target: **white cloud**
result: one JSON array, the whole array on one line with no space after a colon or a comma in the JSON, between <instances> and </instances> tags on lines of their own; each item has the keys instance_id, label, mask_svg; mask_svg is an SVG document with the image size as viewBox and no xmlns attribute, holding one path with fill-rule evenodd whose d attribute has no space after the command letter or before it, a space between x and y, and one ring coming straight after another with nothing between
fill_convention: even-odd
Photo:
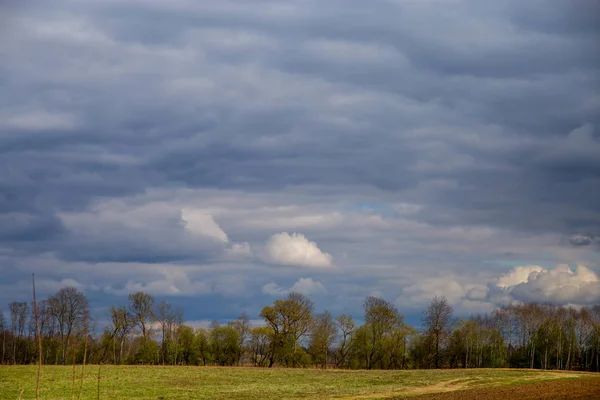
<instances>
[{"instance_id":1,"label":"white cloud","mask_svg":"<svg viewBox=\"0 0 600 400\"><path fill-rule=\"evenodd\" d=\"M525 266L518 266L514 268L508 273L499 278L496 284L499 287L505 289L523 283L527 283L529 278L530 274L542 272L544 270L542 267L535 265L529 265Z\"/></svg>"},{"instance_id":2,"label":"white cloud","mask_svg":"<svg viewBox=\"0 0 600 400\"><path fill-rule=\"evenodd\" d=\"M274 264L299 266L319 268L333 267L333 259L331 255L320 250L316 243L308 240L303 234L295 233L290 234L284 232L271 236L267 241L264 250L265 250L264 259L268 262Z\"/></svg>"},{"instance_id":3,"label":"white cloud","mask_svg":"<svg viewBox=\"0 0 600 400\"><path fill-rule=\"evenodd\" d=\"M327 293L325 286L319 281L315 280L311 278L305 278L301 277L288 289L283 288L273 282L267 284L262 287L262 292L268 295L275 296L281 296L289 293L290 292L298 292L306 295L323 293Z\"/></svg>"},{"instance_id":4,"label":"white cloud","mask_svg":"<svg viewBox=\"0 0 600 400\"><path fill-rule=\"evenodd\" d=\"M596 273L587 267L580 265L573 271L567 264L562 264L553 269L549 269L533 265L516 267L495 282L495 288L491 286L491 296L519 301L534 302L549 302L561 304L588 304L600 301L600 279Z\"/></svg>"},{"instance_id":5,"label":"white cloud","mask_svg":"<svg viewBox=\"0 0 600 400\"><path fill-rule=\"evenodd\" d=\"M216 239L226 244L229 240L227 235L215 221L211 215L201 211L185 208L181 210L182 220L185 221L187 229L194 234L211 237Z\"/></svg>"}]
</instances>

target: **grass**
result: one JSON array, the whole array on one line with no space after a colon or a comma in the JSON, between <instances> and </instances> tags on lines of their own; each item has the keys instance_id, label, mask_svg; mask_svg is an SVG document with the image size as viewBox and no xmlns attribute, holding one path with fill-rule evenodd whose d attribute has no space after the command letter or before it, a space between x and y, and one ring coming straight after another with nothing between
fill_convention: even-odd
<instances>
[{"instance_id":1,"label":"grass","mask_svg":"<svg viewBox=\"0 0 600 400\"><path fill-rule=\"evenodd\" d=\"M269 369L247 368L135 366L115 366L103 365L100 386L100 398L109 400L126 399L238 399L242 400L297 399L340 399L363 398L373 399L465 388L471 388L522 383L537 380L564 378L576 378L585 375L574 373L562 373L551 371L520 370L426 370L392 371L362 371L299 369ZM36 366L0 366L0 399L17 399L24 388L22 399L35 399ZM40 399L61 399L70 398L72 381L72 366L42 366L40 393ZM81 399L97 399L97 377L99 365L91 365L87 368Z\"/></svg>"}]
</instances>

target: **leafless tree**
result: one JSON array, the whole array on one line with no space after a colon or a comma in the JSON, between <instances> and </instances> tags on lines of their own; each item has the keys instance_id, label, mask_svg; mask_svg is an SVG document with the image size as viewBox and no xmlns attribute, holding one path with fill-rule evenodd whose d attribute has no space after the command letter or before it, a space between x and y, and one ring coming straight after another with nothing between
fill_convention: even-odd
<instances>
[{"instance_id":1,"label":"leafless tree","mask_svg":"<svg viewBox=\"0 0 600 400\"><path fill-rule=\"evenodd\" d=\"M155 319L154 309L155 299L150 295L143 292L138 292L129 295L128 298L130 302L129 307L129 311L132 317L132 321L134 325L139 327L144 341L148 340L151 336L152 331L151 324Z\"/></svg>"},{"instance_id":2,"label":"leafless tree","mask_svg":"<svg viewBox=\"0 0 600 400\"><path fill-rule=\"evenodd\" d=\"M356 327L351 315L342 314L336 318L336 323L339 330L341 334L341 341L338 347L337 351L336 368L346 364L348 355L350 348L350 338Z\"/></svg>"},{"instance_id":3,"label":"leafless tree","mask_svg":"<svg viewBox=\"0 0 600 400\"><path fill-rule=\"evenodd\" d=\"M436 369L440 367L441 354L440 351L445 339L449 336L453 311L452 306L450 305L445 297L437 297L436 295L424 313L422 322L424 329L433 340L434 352L434 360Z\"/></svg>"},{"instance_id":4,"label":"leafless tree","mask_svg":"<svg viewBox=\"0 0 600 400\"><path fill-rule=\"evenodd\" d=\"M5 363L6 345L6 334L8 329L4 315L1 311L0 314L0 331L2 334L2 357L0 361L0 365L2 365Z\"/></svg>"},{"instance_id":5,"label":"leafless tree","mask_svg":"<svg viewBox=\"0 0 600 400\"><path fill-rule=\"evenodd\" d=\"M321 361L324 368L328 367L329 353L333 344L337 338L338 330L334 319L330 312L326 311L324 313L317 315L314 319L313 329L311 333L310 350L315 362Z\"/></svg>"},{"instance_id":6,"label":"leafless tree","mask_svg":"<svg viewBox=\"0 0 600 400\"><path fill-rule=\"evenodd\" d=\"M67 350L72 336L83 331L85 322L85 316L89 307L87 299L83 293L75 288L71 287L67 287L61 289L55 294L48 299L48 306L53 317L56 321L61 344L61 364L66 365Z\"/></svg>"},{"instance_id":7,"label":"leafless tree","mask_svg":"<svg viewBox=\"0 0 600 400\"><path fill-rule=\"evenodd\" d=\"M134 325L132 316L124 306L117 307L111 306L111 328L110 328L112 337L114 338L119 345L118 359L113 348L113 359L117 363L122 363L123 359L123 354L125 342Z\"/></svg>"},{"instance_id":8,"label":"leafless tree","mask_svg":"<svg viewBox=\"0 0 600 400\"><path fill-rule=\"evenodd\" d=\"M23 337L29 308L28 304L25 302L13 302L9 304L9 308L11 317L12 339L13 351L13 364L16 364L17 360L17 341Z\"/></svg>"},{"instance_id":9,"label":"leafless tree","mask_svg":"<svg viewBox=\"0 0 600 400\"><path fill-rule=\"evenodd\" d=\"M229 323L229 325L237 331L238 335L238 346L239 352L237 361L238 365L242 362L245 346L246 348L246 343L250 335L251 329L250 321L248 316L244 311L238 318L238 319Z\"/></svg>"}]
</instances>

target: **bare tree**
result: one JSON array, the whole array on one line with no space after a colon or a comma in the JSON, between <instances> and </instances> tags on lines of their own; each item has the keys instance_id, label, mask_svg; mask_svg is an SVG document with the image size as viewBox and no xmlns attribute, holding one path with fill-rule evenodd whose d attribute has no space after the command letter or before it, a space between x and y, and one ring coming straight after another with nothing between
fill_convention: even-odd
<instances>
[{"instance_id":1,"label":"bare tree","mask_svg":"<svg viewBox=\"0 0 600 400\"><path fill-rule=\"evenodd\" d=\"M6 343L6 334L8 329L6 321L3 313L0 310L0 331L2 334L2 357L0 361L0 365L2 365L5 363Z\"/></svg>"},{"instance_id":2,"label":"bare tree","mask_svg":"<svg viewBox=\"0 0 600 400\"><path fill-rule=\"evenodd\" d=\"M117 307L111 306L111 335L119 342L119 356L117 358L113 349L113 358L116 363L122 363L123 357L124 344L134 325L132 316L124 306Z\"/></svg>"},{"instance_id":3,"label":"bare tree","mask_svg":"<svg viewBox=\"0 0 600 400\"><path fill-rule=\"evenodd\" d=\"M155 316L156 320L160 326L161 334L161 360L163 365L165 365L167 350L167 341L169 340L171 332L169 328L171 324L171 320L173 319L172 308L171 304L168 303L163 300L156 307Z\"/></svg>"},{"instance_id":4,"label":"bare tree","mask_svg":"<svg viewBox=\"0 0 600 400\"><path fill-rule=\"evenodd\" d=\"M9 308L11 317L12 339L13 351L13 364L16 364L17 360L17 343L19 339L22 339L24 332L29 308L27 302L13 302L9 304Z\"/></svg>"},{"instance_id":5,"label":"bare tree","mask_svg":"<svg viewBox=\"0 0 600 400\"><path fill-rule=\"evenodd\" d=\"M435 367L436 369L440 367L440 360L441 358L440 349L445 339L449 336L453 311L452 306L450 305L445 297L437 297L436 295L424 313L422 323L423 321L423 328L432 339L433 339Z\"/></svg>"},{"instance_id":6,"label":"bare tree","mask_svg":"<svg viewBox=\"0 0 600 400\"><path fill-rule=\"evenodd\" d=\"M311 333L310 350L316 363L320 361L325 369L328 364L328 357L331 347L337 338L337 327L334 319L330 312L326 311L324 313L316 316L314 320L313 328Z\"/></svg>"},{"instance_id":7,"label":"bare tree","mask_svg":"<svg viewBox=\"0 0 600 400\"><path fill-rule=\"evenodd\" d=\"M347 359L350 348L350 338L356 327L351 315L342 314L336 318L336 323L338 328L341 333L341 341L337 350L336 368L345 364Z\"/></svg>"},{"instance_id":8,"label":"bare tree","mask_svg":"<svg viewBox=\"0 0 600 400\"><path fill-rule=\"evenodd\" d=\"M238 318L238 319L229 323L229 325L237 331L238 335L238 347L239 351L237 363L239 365L242 361L243 356L245 347L251 331L251 327L249 317L244 311Z\"/></svg>"},{"instance_id":9,"label":"bare tree","mask_svg":"<svg viewBox=\"0 0 600 400\"><path fill-rule=\"evenodd\" d=\"M139 327L141 331L143 340L145 341L150 337L152 332L151 325L155 318L154 309L155 299L150 295L142 292L138 292L129 295L128 298L130 302L129 311L131 314L133 324Z\"/></svg>"},{"instance_id":10,"label":"bare tree","mask_svg":"<svg viewBox=\"0 0 600 400\"><path fill-rule=\"evenodd\" d=\"M178 325L182 324L183 312L182 308L175 308L170 304L162 301L156 306L155 315L155 320L159 323L161 334L161 361L163 365L168 361L169 343L173 342L175 338Z\"/></svg>"},{"instance_id":11,"label":"bare tree","mask_svg":"<svg viewBox=\"0 0 600 400\"><path fill-rule=\"evenodd\" d=\"M72 287L67 287L61 289L54 295L48 299L48 306L53 317L56 321L61 343L61 362L64 366L66 363L67 350L69 347L70 340L73 335L83 330L85 322L85 316L88 310L88 303L87 299L83 293Z\"/></svg>"}]
</instances>

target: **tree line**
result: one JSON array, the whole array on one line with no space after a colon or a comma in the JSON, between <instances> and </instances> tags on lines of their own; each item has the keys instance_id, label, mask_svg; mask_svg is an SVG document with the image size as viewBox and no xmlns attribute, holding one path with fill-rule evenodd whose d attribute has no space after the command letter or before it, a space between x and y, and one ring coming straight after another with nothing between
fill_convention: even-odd
<instances>
[{"instance_id":1,"label":"tree line","mask_svg":"<svg viewBox=\"0 0 600 400\"><path fill-rule=\"evenodd\" d=\"M394 304L376 297L367 297L363 304L362 324L358 324L351 315L333 316L330 312L316 313L313 301L305 295L293 292L262 309L260 315L265 325L252 326L246 313L224 325L214 320L208 328L194 328L184 324L183 309L142 292L129 294L127 304L110 307L103 330L97 326L99 320L91 319L88 300L83 292L67 286L37 304L38 324L42 346L42 363L49 364L89 363L234 366L238 365L362 369L459 368L482 368L505 367L600 371L600 306L577 308L545 304L512 304L500 307L488 314L478 314L465 319L454 319L452 307L444 297L435 297L423 312L421 329L417 329L406 323L403 316ZM11 302L8 308L8 317L0 312L1 364L34 364L40 357L32 304L24 302Z\"/></svg>"}]
</instances>

